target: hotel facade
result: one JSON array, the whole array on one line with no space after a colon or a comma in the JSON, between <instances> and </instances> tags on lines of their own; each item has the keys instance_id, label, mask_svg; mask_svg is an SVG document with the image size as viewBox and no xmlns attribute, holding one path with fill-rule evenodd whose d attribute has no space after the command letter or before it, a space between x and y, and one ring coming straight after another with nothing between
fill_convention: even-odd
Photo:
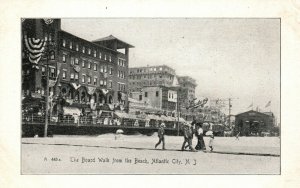
<instances>
[{"instance_id":1,"label":"hotel facade","mask_svg":"<svg viewBox=\"0 0 300 188\"><path fill-rule=\"evenodd\" d=\"M128 110L128 82L129 50L133 46L111 35L107 37L98 39L93 41L88 41L72 34L61 29L61 19L55 19L51 20L43 19L26 19L22 21L22 95L23 99L27 98L41 100L45 97L47 85L47 71L49 76L49 83L48 81L50 107L53 114L63 113L68 109L74 113L77 112L84 113L93 111L97 113L102 110L113 110L115 109Z\"/></svg>"}]
</instances>

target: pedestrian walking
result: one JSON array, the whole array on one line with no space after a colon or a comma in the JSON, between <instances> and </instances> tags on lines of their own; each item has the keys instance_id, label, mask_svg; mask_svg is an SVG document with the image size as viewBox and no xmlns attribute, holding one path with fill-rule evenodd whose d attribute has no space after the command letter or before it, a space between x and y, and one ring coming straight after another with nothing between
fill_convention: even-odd
<instances>
[{"instance_id":1,"label":"pedestrian walking","mask_svg":"<svg viewBox=\"0 0 300 188\"><path fill-rule=\"evenodd\" d=\"M192 126L189 124L185 122L183 129L184 142L183 142L181 150L184 151L186 147L188 147L190 147L188 148L192 151L197 151L192 147L193 131ZM188 145L186 146L186 142Z\"/></svg>"},{"instance_id":2,"label":"pedestrian walking","mask_svg":"<svg viewBox=\"0 0 300 188\"><path fill-rule=\"evenodd\" d=\"M165 138L164 140L165 130L164 131L165 124L163 123L162 122L158 130L158 134L159 140L157 144L155 146L156 149L158 145L162 142L162 149L165 150Z\"/></svg>"},{"instance_id":3,"label":"pedestrian walking","mask_svg":"<svg viewBox=\"0 0 300 188\"><path fill-rule=\"evenodd\" d=\"M199 131L200 127L198 123L196 126L195 135L197 139L197 143L195 147L196 150L200 150L201 146L200 134L199 136L200 132L200 129Z\"/></svg>"},{"instance_id":4,"label":"pedestrian walking","mask_svg":"<svg viewBox=\"0 0 300 188\"><path fill-rule=\"evenodd\" d=\"M206 150L205 141L204 143L203 135L204 137L203 132L202 123L198 123L197 128L196 134L198 139L198 142L195 148L197 150Z\"/></svg>"},{"instance_id":5,"label":"pedestrian walking","mask_svg":"<svg viewBox=\"0 0 300 188\"><path fill-rule=\"evenodd\" d=\"M212 152L213 151L213 147L214 135L212 130L208 130L210 131L207 131L206 136L209 136L210 140L209 138L209 143L210 151Z\"/></svg>"}]
</instances>

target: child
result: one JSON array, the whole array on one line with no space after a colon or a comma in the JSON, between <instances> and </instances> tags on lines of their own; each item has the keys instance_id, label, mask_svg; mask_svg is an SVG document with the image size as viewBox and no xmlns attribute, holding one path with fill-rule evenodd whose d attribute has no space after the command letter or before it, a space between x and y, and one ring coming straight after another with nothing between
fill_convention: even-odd
<instances>
[{"instance_id":1,"label":"child","mask_svg":"<svg viewBox=\"0 0 300 188\"><path fill-rule=\"evenodd\" d=\"M209 142L210 151L212 152L213 150L213 142L214 138L213 131L209 130L211 131L209 131L205 134L210 137Z\"/></svg>"}]
</instances>

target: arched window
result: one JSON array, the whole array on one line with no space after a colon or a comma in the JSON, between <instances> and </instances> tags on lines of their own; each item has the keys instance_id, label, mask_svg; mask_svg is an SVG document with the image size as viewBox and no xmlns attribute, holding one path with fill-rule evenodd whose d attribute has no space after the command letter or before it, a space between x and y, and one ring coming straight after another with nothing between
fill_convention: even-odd
<instances>
[{"instance_id":1,"label":"arched window","mask_svg":"<svg viewBox=\"0 0 300 188\"><path fill-rule=\"evenodd\" d=\"M119 91L118 96L118 102L121 103L122 101L122 95Z\"/></svg>"},{"instance_id":2,"label":"arched window","mask_svg":"<svg viewBox=\"0 0 300 188\"><path fill-rule=\"evenodd\" d=\"M94 93L93 96L93 98L96 104L98 102L96 93Z\"/></svg>"},{"instance_id":3,"label":"arched window","mask_svg":"<svg viewBox=\"0 0 300 188\"><path fill-rule=\"evenodd\" d=\"M69 90L69 95L70 99L73 99L74 101L75 97L75 91L72 89Z\"/></svg>"},{"instance_id":4,"label":"arched window","mask_svg":"<svg viewBox=\"0 0 300 188\"><path fill-rule=\"evenodd\" d=\"M99 98L99 102L103 104L104 102L103 96L100 92L99 94L98 97Z\"/></svg>"},{"instance_id":5,"label":"arched window","mask_svg":"<svg viewBox=\"0 0 300 188\"><path fill-rule=\"evenodd\" d=\"M63 95L66 95L67 91L66 88L62 88L62 91L61 91Z\"/></svg>"},{"instance_id":6,"label":"arched window","mask_svg":"<svg viewBox=\"0 0 300 188\"><path fill-rule=\"evenodd\" d=\"M109 99L109 104L112 104L113 100L112 96L110 94Z\"/></svg>"},{"instance_id":7,"label":"arched window","mask_svg":"<svg viewBox=\"0 0 300 188\"><path fill-rule=\"evenodd\" d=\"M86 95L84 91L81 93L81 101L84 102L86 101L85 96L86 98Z\"/></svg>"},{"instance_id":8,"label":"arched window","mask_svg":"<svg viewBox=\"0 0 300 188\"><path fill-rule=\"evenodd\" d=\"M74 98L75 101L79 101L79 92L77 91L75 91L74 94L75 97Z\"/></svg>"}]
</instances>

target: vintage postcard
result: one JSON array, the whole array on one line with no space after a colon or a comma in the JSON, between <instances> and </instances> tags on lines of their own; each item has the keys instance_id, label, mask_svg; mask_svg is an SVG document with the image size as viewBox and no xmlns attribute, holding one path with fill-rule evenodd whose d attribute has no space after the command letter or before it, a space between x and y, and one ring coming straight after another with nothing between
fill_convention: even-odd
<instances>
[{"instance_id":1,"label":"vintage postcard","mask_svg":"<svg viewBox=\"0 0 300 188\"><path fill-rule=\"evenodd\" d=\"M23 17L20 21L21 67L21 174L186 174L216 174L281 175L281 115L280 111L281 97L281 19L276 17L238 18L192 18L186 17L170 18L32 18Z\"/></svg>"}]
</instances>

